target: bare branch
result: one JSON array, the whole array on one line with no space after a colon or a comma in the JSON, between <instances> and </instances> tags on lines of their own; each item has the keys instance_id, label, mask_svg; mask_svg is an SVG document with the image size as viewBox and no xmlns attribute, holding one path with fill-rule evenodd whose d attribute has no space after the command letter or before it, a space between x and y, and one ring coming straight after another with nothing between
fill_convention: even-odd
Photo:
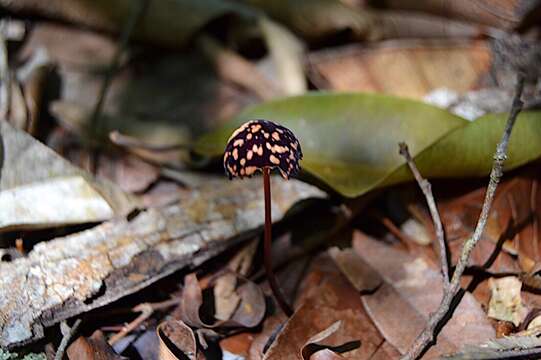
<instances>
[{"instance_id":1,"label":"bare branch","mask_svg":"<svg viewBox=\"0 0 541 360\"><path fill-rule=\"evenodd\" d=\"M435 330L449 311L452 303L460 289L460 279L469 261L472 251L480 239L484 231L486 225L496 189L503 174L503 164L507 157L507 152L510 136L517 117L523 107L523 103L521 97L524 86L525 78L523 72L517 73L517 81L513 103L501 140L497 146L492 169L490 174L490 178L480 216L472 237L465 241L459 260L457 264L450 283L444 292L442 300L438 308L431 316L426 327L416 340L408 351L402 358L404 360L413 360L418 358L435 338L434 332Z\"/></svg>"},{"instance_id":2,"label":"bare branch","mask_svg":"<svg viewBox=\"0 0 541 360\"><path fill-rule=\"evenodd\" d=\"M435 246L440 258L441 271L444 283L444 289L447 289L449 282L449 270L447 253L447 249L445 241L445 235L437 206L433 195L430 182L422 177L415 164L409 152L407 144L403 142L399 143L400 153L406 160L426 199L433 222L437 240L437 244Z\"/></svg>"},{"instance_id":3,"label":"bare branch","mask_svg":"<svg viewBox=\"0 0 541 360\"><path fill-rule=\"evenodd\" d=\"M66 349L71 339L77 331L81 323L81 319L77 319L74 323L71 328L67 324L64 320L60 325L63 337L55 354L54 360L62 360Z\"/></svg>"}]
</instances>

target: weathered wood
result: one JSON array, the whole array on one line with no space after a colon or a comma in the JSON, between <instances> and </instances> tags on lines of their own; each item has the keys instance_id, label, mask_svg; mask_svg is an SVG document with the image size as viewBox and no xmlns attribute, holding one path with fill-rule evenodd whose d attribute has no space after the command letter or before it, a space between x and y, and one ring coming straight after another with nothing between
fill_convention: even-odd
<instances>
[{"instance_id":1,"label":"weathered wood","mask_svg":"<svg viewBox=\"0 0 541 360\"><path fill-rule=\"evenodd\" d=\"M109 221L83 232L37 244L29 256L6 263L0 263L0 346L11 347L24 344L43 336L43 329L65 319L104 305L130 294L183 267L194 267L242 239L241 235L254 230L263 224L263 195L261 178L239 181L231 181L218 177L202 179L200 187L187 191L181 198L180 203L163 208L145 210L131 220L120 219ZM285 181L276 177L273 181L273 221L281 219L289 208L298 201L310 197L323 197L323 193L312 186L293 180Z\"/></svg>"}]
</instances>

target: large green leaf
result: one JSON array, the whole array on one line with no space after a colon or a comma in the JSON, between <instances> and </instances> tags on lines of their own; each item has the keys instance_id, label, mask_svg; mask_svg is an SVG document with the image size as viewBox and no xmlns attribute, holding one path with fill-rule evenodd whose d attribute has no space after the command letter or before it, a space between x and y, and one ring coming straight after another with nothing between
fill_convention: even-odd
<instances>
[{"instance_id":1,"label":"large green leaf","mask_svg":"<svg viewBox=\"0 0 541 360\"><path fill-rule=\"evenodd\" d=\"M416 165L424 176L433 178L454 177L474 177L487 175L490 171L492 166L494 153L498 142L501 138L509 114L490 114L479 118L475 121L468 124L451 132L415 157ZM520 113L510 139L508 153L508 158L505 163L506 170L515 168L541 156L541 112L527 112ZM387 185L404 181L411 177L407 166L403 165L390 176L383 180L381 185Z\"/></svg>"},{"instance_id":2,"label":"large green leaf","mask_svg":"<svg viewBox=\"0 0 541 360\"><path fill-rule=\"evenodd\" d=\"M273 120L293 130L299 139L304 152L303 169L318 178L343 195L351 197L361 195L375 188L410 180L411 175L398 151L398 143L405 140L421 171L426 177L450 177L483 176L489 172L495 147L501 136L506 119L506 114L487 115L472 123L448 112L416 101L374 94L348 93L344 94L312 93L307 95L278 100L256 105L245 110L224 127L199 138L195 146L196 153L208 156L221 156L227 140L234 128L249 119L262 118ZM541 153L541 112L525 112L520 115L512 135L506 169L513 168L539 157Z\"/></svg>"},{"instance_id":3,"label":"large green leaf","mask_svg":"<svg viewBox=\"0 0 541 360\"><path fill-rule=\"evenodd\" d=\"M402 159L398 153L398 141L405 141L410 145L411 153L416 154L432 144L434 140L454 129L463 125L466 121L440 109L414 101L378 95L360 94L335 94L314 93L303 96L295 97L269 102L249 108L240 114L224 128L199 139L196 146L196 151L206 155L216 156L222 154L227 139L234 128L248 119L263 118L278 122L291 129L300 140L304 155L302 167L346 196L355 196L370 189L402 164Z\"/></svg>"}]
</instances>

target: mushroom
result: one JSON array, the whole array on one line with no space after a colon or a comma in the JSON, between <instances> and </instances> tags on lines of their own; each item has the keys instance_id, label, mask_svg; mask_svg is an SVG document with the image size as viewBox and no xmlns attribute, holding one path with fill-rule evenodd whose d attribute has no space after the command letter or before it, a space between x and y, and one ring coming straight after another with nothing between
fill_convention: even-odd
<instances>
[{"instance_id":1,"label":"mushroom","mask_svg":"<svg viewBox=\"0 0 541 360\"><path fill-rule=\"evenodd\" d=\"M299 160L303 158L299 142L290 130L271 121L259 119L246 122L232 134L227 143L224 155L224 168L230 179L234 177L251 177L257 171L262 171L263 175L265 211L264 246L264 264L269 285L278 304L287 316L291 316L293 312L281 293L272 269L271 248L271 202L270 171L275 168L279 170L283 178L287 179L299 171Z\"/></svg>"}]
</instances>

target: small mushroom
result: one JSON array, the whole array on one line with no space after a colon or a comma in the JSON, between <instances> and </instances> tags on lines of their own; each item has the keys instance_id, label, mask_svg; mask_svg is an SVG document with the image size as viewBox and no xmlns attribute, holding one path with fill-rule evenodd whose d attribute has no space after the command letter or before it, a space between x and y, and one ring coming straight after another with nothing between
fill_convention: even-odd
<instances>
[{"instance_id":1,"label":"small mushroom","mask_svg":"<svg viewBox=\"0 0 541 360\"><path fill-rule=\"evenodd\" d=\"M299 142L290 130L271 121L258 119L246 122L235 131L228 140L224 155L224 168L230 179L234 177L250 177L258 171L262 171L263 175L265 208L264 255L264 264L270 287L277 302L286 315L291 316L293 312L281 293L272 269L271 248L271 206L270 171L276 167L285 179L298 172L299 168L299 162L302 158L302 152Z\"/></svg>"}]
</instances>

